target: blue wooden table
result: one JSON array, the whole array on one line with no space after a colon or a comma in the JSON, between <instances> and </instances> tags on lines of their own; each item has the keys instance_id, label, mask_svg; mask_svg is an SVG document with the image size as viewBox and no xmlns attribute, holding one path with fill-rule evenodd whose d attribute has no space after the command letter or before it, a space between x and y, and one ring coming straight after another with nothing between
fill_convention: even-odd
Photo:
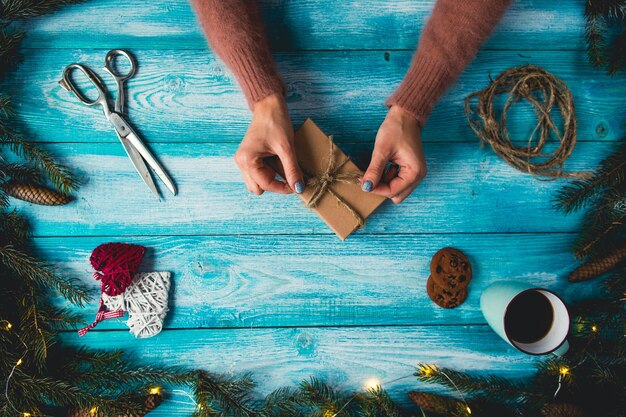
<instances>
[{"instance_id":1,"label":"blue wooden table","mask_svg":"<svg viewBox=\"0 0 626 417\"><path fill-rule=\"evenodd\" d=\"M94 246L111 240L143 244L150 248L143 269L172 271L174 281L165 331L150 340L135 340L121 321L109 320L80 340L73 332L66 335L67 341L105 348L123 347L144 363L196 367L229 374L254 373L261 394L315 375L345 390L358 389L372 376L386 382L411 373L418 361L518 378L530 374L537 359L518 352L499 339L486 325L478 306L479 294L490 282L513 278L553 289L571 301L589 295L591 287L567 285L563 278L576 264L569 250L582 216L564 217L552 208L554 193L564 182L539 182L510 168L489 149L482 148L465 121L462 102L467 94L483 87L504 68L530 63L542 66L566 81L574 94L579 122L579 143L567 166L574 170L590 169L613 149L616 141L625 136L626 76L609 77L586 62L581 1L517 0L475 61L437 106L423 134L430 175L403 205L384 204L361 230L342 242L294 196L253 196L247 192L232 158L251 116L232 76L208 49L186 0L142 2L95 0L28 23L23 63L1 89L14 96L24 128L75 170L83 184L72 204L57 209L18 204L18 208L31 216L38 249L65 274L77 276L95 288L88 257ZM367 165L376 131L385 114L384 100L404 75L434 0L268 1L262 2L270 39L287 86L287 97L296 127L309 116L363 167ZM128 48L138 57L139 71L129 84L129 117L173 175L181 194L158 203L139 179L112 130L99 111L86 108L56 84L65 65L78 60L98 69L110 48ZM437 249L451 244L470 255L476 273L466 303L454 310L443 310L432 303L424 290L430 257ZM520 104L512 118L511 133L525 139L535 124L530 109ZM190 399L176 392L154 415L178 415L193 409ZM404 402L409 389L431 389L410 378L384 385L394 397ZM95 300L85 311L90 319L97 307Z\"/></svg>"}]
</instances>

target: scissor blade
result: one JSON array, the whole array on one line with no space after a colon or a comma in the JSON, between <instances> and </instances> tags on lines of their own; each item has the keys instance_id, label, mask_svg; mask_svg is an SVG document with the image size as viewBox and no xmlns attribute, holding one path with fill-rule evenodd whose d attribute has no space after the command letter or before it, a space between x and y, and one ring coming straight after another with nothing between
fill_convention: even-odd
<instances>
[{"instance_id":1,"label":"scissor blade","mask_svg":"<svg viewBox=\"0 0 626 417\"><path fill-rule=\"evenodd\" d=\"M153 180L147 167L146 166L142 157L133 146L126 138L120 137L119 138L126 152L138 173L149 188L159 201L160 197Z\"/></svg>"},{"instance_id":2,"label":"scissor blade","mask_svg":"<svg viewBox=\"0 0 626 417\"><path fill-rule=\"evenodd\" d=\"M156 159L135 133L132 132L125 137L139 153L148 164L154 171L157 175L164 183L173 195L177 194L176 188L173 182L169 176L162 167L160 163Z\"/></svg>"}]
</instances>

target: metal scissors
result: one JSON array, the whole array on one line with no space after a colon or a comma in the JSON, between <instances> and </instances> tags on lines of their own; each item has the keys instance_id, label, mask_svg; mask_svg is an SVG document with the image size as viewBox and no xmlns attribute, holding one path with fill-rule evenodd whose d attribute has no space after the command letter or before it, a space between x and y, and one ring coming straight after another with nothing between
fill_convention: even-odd
<instances>
[{"instance_id":1,"label":"metal scissors","mask_svg":"<svg viewBox=\"0 0 626 417\"><path fill-rule=\"evenodd\" d=\"M124 83L134 75L136 70L136 63L132 55L126 51L119 49L114 49L107 53L103 70L110 74L116 82L118 91L113 112L109 106L106 87L97 74L88 67L81 64L71 64L66 67L63 73L63 77L58 83L66 90L72 93L84 104L90 106L99 105L103 107L104 115L112 124L121 143L136 169L146 184L158 199L159 194L145 162L146 161L174 196L177 192L176 187L167 173L129 124L124 110L125 102ZM72 80L71 75L74 70L81 71L95 87L99 96L93 100L89 99ZM130 68L127 74L121 74L116 70L113 61L119 56L126 58L130 64Z\"/></svg>"}]
</instances>

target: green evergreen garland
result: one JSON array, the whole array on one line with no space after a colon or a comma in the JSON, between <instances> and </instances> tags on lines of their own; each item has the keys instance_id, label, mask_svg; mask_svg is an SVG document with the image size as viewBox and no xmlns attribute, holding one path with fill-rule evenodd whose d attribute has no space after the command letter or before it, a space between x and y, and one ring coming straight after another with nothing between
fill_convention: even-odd
<instances>
[{"instance_id":1,"label":"green evergreen garland","mask_svg":"<svg viewBox=\"0 0 626 417\"><path fill-rule=\"evenodd\" d=\"M34 255L29 243L29 227L24 217L9 209L9 198L0 190L0 296L4 300L0 307L0 371L8 394L0 393L0 416L62 415L75 405L92 411L99 416L112 416L141 411L140 395L156 385L171 385L191 389L197 404L193 416L271 417L400 417L414 415L396 405L384 390L377 388L354 394L337 391L313 377L294 388L282 388L261 399L255 394L255 386L250 376L231 378L197 370L132 366L122 350L106 351L63 345L57 337L61 330L77 327L83 318L50 303L50 291L56 291L71 302L81 306L90 298L87 289L74 280L58 276L51 267ZM517 416L521 415L566 416L620 416L626 408L626 371L623 300L626 289L626 266L621 265L603 280L609 298L583 302L574 307L572 348L564 358L542 361L533 380L513 381L494 376L475 375L429 365L419 365L415 374L418 380L444 385L457 395L466 394L468 400L443 396L450 415ZM606 160L591 179L573 183L559 194L560 205L567 213L587 206L591 208L575 250L581 258L598 259L608 246L624 243L625 188L624 165L626 150L625 146L612 157ZM48 181L61 192L68 193L76 189L77 183L67 168L57 163L51 155L8 126L12 116L9 97L0 95L0 184L10 179L38 183ZM24 34L10 29L11 21L40 15L81 0L0 0L0 77L18 62L17 50ZM587 36L591 47L600 51L605 21L589 22ZM605 9L593 9L601 2L588 1L587 15L599 19ZM13 163L1 151L7 149L15 153L25 162ZM608 69L617 68L620 61L614 59ZM562 387L555 399L554 393L560 379ZM604 2L618 5L624 2Z\"/></svg>"}]
</instances>

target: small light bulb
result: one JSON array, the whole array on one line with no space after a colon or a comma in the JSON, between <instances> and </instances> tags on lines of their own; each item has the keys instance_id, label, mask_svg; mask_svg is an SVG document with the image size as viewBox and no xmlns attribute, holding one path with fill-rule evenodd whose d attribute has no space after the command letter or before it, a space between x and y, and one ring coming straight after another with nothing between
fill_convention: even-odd
<instances>
[{"instance_id":1,"label":"small light bulb","mask_svg":"<svg viewBox=\"0 0 626 417\"><path fill-rule=\"evenodd\" d=\"M32 416L32 414L28 412L24 412L23 415L23 417L28 417Z\"/></svg>"},{"instance_id":2,"label":"small light bulb","mask_svg":"<svg viewBox=\"0 0 626 417\"><path fill-rule=\"evenodd\" d=\"M569 368L568 368L564 366L563 366L559 369L559 373L562 375L566 375L569 374Z\"/></svg>"},{"instance_id":3,"label":"small light bulb","mask_svg":"<svg viewBox=\"0 0 626 417\"><path fill-rule=\"evenodd\" d=\"M89 412L91 416L97 415L96 414L98 410L99 409L95 406L91 408Z\"/></svg>"},{"instance_id":4,"label":"small light bulb","mask_svg":"<svg viewBox=\"0 0 626 417\"><path fill-rule=\"evenodd\" d=\"M430 377L432 374L433 370L431 366L424 365L420 365L420 370L422 374L422 376L426 377Z\"/></svg>"},{"instance_id":5,"label":"small light bulb","mask_svg":"<svg viewBox=\"0 0 626 417\"><path fill-rule=\"evenodd\" d=\"M598 331L598 327L595 325L594 324L591 328L592 332L594 332L594 333Z\"/></svg>"},{"instance_id":6,"label":"small light bulb","mask_svg":"<svg viewBox=\"0 0 626 417\"><path fill-rule=\"evenodd\" d=\"M23 362L22 358L20 358L17 362L15 366L20 366Z\"/></svg>"},{"instance_id":7,"label":"small light bulb","mask_svg":"<svg viewBox=\"0 0 626 417\"><path fill-rule=\"evenodd\" d=\"M469 406L466 406L466 409L467 413L471 415L472 412Z\"/></svg>"},{"instance_id":8,"label":"small light bulb","mask_svg":"<svg viewBox=\"0 0 626 417\"><path fill-rule=\"evenodd\" d=\"M381 385L381 383L379 379L375 378L369 378L369 379L365 381L365 388L368 390L376 389L380 387Z\"/></svg>"},{"instance_id":9,"label":"small light bulb","mask_svg":"<svg viewBox=\"0 0 626 417\"><path fill-rule=\"evenodd\" d=\"M161 388L157 386L150 389L149 394L156 395L160 395L161 391Z\"/></svg>"},{"instance_id":10,"label":"small light bulb","mask_svg":"<svg viewBox=\"0 0 626 417\"><path fill-rule=\"evenodd\" d=\"M7 331L11 329L13 327L11 323L9 322L7 322L6 329Z\"/></svg>"}]
</instances>

